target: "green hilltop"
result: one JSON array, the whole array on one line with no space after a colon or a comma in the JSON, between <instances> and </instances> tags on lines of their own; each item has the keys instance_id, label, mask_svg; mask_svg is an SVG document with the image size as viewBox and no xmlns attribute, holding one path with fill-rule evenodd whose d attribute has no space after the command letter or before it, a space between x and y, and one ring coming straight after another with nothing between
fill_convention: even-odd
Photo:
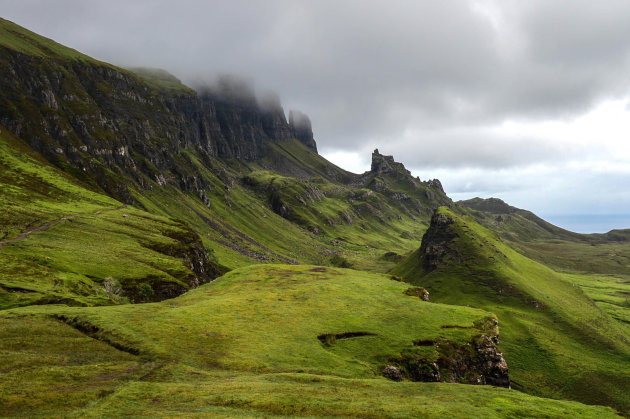
<instances>
[{"instance_id":1,"label":"green hilltop","mask_svg":"<svg viewBox=\"0 0 630 419\"><path fill-rule=\"evenodd\" d=\"M624 319L604 310L588 296L596 281L584 277L578 282L573 275L559 273L518 253L502 242L497 234L481 226L468 217L459 215L446 208L440 208L433 217L431 226L423 238L422 247L411 254L392 271L407 281L427 288L435 301L490 310L499 317L501 328L501 344L510 369L513 387L534 394L552 394L566 398L579 398L592 403L613 404L626 412L630 406L628 396L630 376L626 367L630 361L630 328ZM625 284L624 292L630 291L630 286ZM597 383L595 387L588 384Z\"/></svg>"},{"instance_id":2,"label":"green hilltop","mask_svg":"<svg viewBox=\"0 0 630 419\"><path fill-rule=\"evenodd\" d=\"M361 175L347 172L318 155L307 116L286 118L280 103L265 104L237 83L195 91L165 71L146 68L123 69L95 60L0 18L0 224L0 417L194 416L529 417L616 417L630 414L630 285L627 231L585 236L559 229L532 214L498 201L452 202L438 180L415 179L401 163L374 150L371 169Z\"/></svg>"},{"instance_id":3,"label":"green hilltop","mask_svg":"<svg viewBox=\"0 0 630 419\"><path fill-rule=\"evenodd\" d=\"M313 266L262 265L236 270L183 296L160 303L91 308L75 308L59 306L33 306L4 312L0 317L5 377L1 384L0 411L3 415L19 412L27 416L69 414L85 417L134 415L317 416L444 416L467 417L472 413L485 417L543 416L556 417L583 415L615 416L611 410L570 402L541 399L504 388L458 384L396 382L380 377L381 368L402 355L433 360L438 356L435 346L416 346L414 342L436 341L444 348L463 346L477 335L492 333L494 315L476 309L430 303L403 292L410 287L387 276L348 270ZM66 382L68 387L59 390L58 380ZM340 336L322 341L322 336Z\"/></svg>"}]
</instances>

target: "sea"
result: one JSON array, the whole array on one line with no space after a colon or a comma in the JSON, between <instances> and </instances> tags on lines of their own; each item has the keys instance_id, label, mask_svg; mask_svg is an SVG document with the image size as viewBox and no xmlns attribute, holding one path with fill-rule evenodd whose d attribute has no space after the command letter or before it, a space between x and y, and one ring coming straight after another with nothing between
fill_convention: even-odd
<instances>
[{"instance_id":1,"label":"sea","mask_svg":"<svg viewBox=\"0 0 630 419\"><path fill-rule=\"evenodd\" d=\"M562 215L551 215L537 214L543 219L557 226L570 231L587 234L592 233L605 233L614 229L630 229L630 214L612 214L604 215L600 214Z\"/></svg>"}]
</instances>

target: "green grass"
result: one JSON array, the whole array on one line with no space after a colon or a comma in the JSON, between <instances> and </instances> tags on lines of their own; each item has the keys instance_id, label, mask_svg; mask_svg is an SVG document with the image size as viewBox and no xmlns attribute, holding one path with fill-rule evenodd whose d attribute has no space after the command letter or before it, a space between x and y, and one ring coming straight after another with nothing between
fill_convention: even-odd
<instances>
[{"instance_id":1,"label":"green grass","mask_svg":"<svg viewBox=\"0 0 630 419\"><path fill-rule=\"evenodd\" d=\"M2 195L0 202L0 241L13 239L48 222L70 216L74 217L52 224L47 230L37 231L23 239L0 246L0 309L31 304L60 303L75 305L111 304L130 301L148 301L164 298L170 288L184 290L190 288L194 275L182 259L174 254L186 247L190 229L179 222L132 208L123 207L120 203L104 195L91 191L63 172L44 161L21 141L0 127L0 188ZM107 287L107 281L122 288L121 292L112 293Z\"/></svg>"},{"instance_id":2,"label":"green grass","mask_svg":"<svg viewBox=\"0 0 630 419\"><path fill-rule=\"evenodd\" d=\"M0 312L0 363L4 376L0 386L0 415L128 416L281 416L444 417L533 417L616 417L610 409L534 397L512 390L483 386L430 383L392 382L380 376L380 370L390 357L399 354L419 338L466 343L477 331L473 324L492 315L477 309L428 303L404 294L409 285L391 280L389 276L314 266L264 265L239 269L175 299L151 304L85 308L54 306L34 306ZM361 330L377 334L341 340L327 347L318 340L318 334ZM91 339L69 327L68 322L98 340ZM103 342L138 354L117 351ZM443 328L444 324L460 328Z\"/></svg>"},{"instance_id":3,"label":"green grass","mask_svg":"<svg viewBox=\"0 0 630 419\"><path fill-rule=\"evenodd\" d=\"M182 143L163 99L192 92L174 77L159 70L135 69L135 74L93 59L0 19L0 68L14 68L16 56L35 74L55 75L60 81L54 90L56 104L31 95L20 78L5 83L0 107L9 120L25 122L25 139L37 139L57 168L36 154L25 142L0 129L0 241L12 239L50 221L60 221L0 249L0 416L207 416L338 415L347 416L564 417L613 415L610 409L535 398L539 395L607 404L629 413L627 246L597 238L577 243L570 234L560 246L550 242L559 232L522 211L517 219L502 221L469 210L470 214L501 232L507 243L466 219L458 219L455 251L443 269L424 276L416 254L401 262L400 273L430 289L432 300L461 306L427 303L403 293L409 286L382 275L313 265L334 265L384 273L400 258L416 248L435 204L451 204L447 196L398 167L395 173L354 175L336 167L295 140L272 142L258 162L219 160ZM502 342L515 386L533 395L497 388L439 384L393 383L380 376L383 366L403 356L420 356L431 361L444 354L434 347L415 347L414 339L464 346L484 332L492 311L500 316ZM85 122L90 140L115 149L134 120L148 121L152 134L141 145L178 152L160 169L139 152L131 150L138 172L84 151L85 139L75 131L74 117ZM170 300L148 304L125 304L171 297L196 285L186 251L204 252L204 245L223 272L239 267L217 281ZM88 175L54 149L59 146L83 158L92 172ZM194 183L194 187L161 186L153 181L156 175ZM317 336L360 331L366 335L322 343ZM127 186L138 208L124 207L101 191L127 199ZM568 273L557 273L509 249L518 240L518 251ZM102 75L103 67L120 72L124 79ZM63 139L40 122L54 120L55 132L65 132ZM116 130L101 122L103 116L118 121ZM592 276L593 271L616 277Z\"/></svg>"},{"instance_id":4,"label":"green grass","mask_svg":"<svg viewBox=\"0 0 630 419\"><path fill-rule=\"evenodd\" d=\"M483 331L472 325L492 315L480 310L421 302L420 298L404 295L408 285L392 280L387 276L350 270L309 266L275 265L257 265L233 271L207 285L191 291L176 299L154 304L101 307L93 310L70 308L34 308L26 312L59 313L73 318L76 322L94 325L108 335L121 333L126 341L141 353L164 359L176 360L198 368L218 367L233 370L265 372L303 372L351 377L376 377L389 359L413 349L415 340L451 341L464 344ZM345 332L367 332L375 335L341 340L329 347L323 346L317 336ZM441 328L445 325L462 327Z\"/></svg>"},{"instance_id":5,"label":"green grass","mask_svg":"<svg viewBox=\"0 0 630 419\"><path fill-rule=\"evenodd\" d=\"M185 290L190 288L194 274L181 258L169 255L164 249L176 249L186 246L176 237L188 234L186 228L173 221L131 208L123 208L97 214L87 214L56 224L48 230L36 233L23 240L0 247L0 285L4 290L0 295L0 307L5 308L18 305L53 303L64 303L74 305L108 304L132 301L149 301L164 298L170 288ZM112 282L122 289L113 292L107 289L107 282Z\"/></svg>"},{"instance_id":6,"label":"green grass","mask_svg":"<svg viewBox=\"0 0 630 419\"><path fill-rule=\"evenodd\" d=\"M232 166L219 160L202 163L192 150L186 150L185 156L195 167L195 173L207 179L211 186L204 191L209 199L209 206L204 205L195 194L186 195L175 188L167 187L134 192L134 196L141 205L151 212L183 220L198 232L219 263L231 269L257 263L276 262L280 263L293 262L327 265L338 254L349 260L353 268L383 272L393 267L394 263L380 258L384 253L393 250L403 254L413 250L427 225L417 221L428 217L406 208L404 203L393 204L382 194L365 189L359 189L334 183L323 178L300 179L281 175L269 170L261 170L255 162L246 167L235 162ZM283 217L274 211L273 195L290 208L290 215ZM294 152L312 153L297 141L288 141L282 145Z\"/></svg>"},{"instance_id":7,"label":"green grass","mask_svg":"<svg viewBox=\"0 0 630 419\"><path fill-rule=\"evenodd\" d=\"M97 61L73 49L64 46L52 40L36 34L10 21L0 18L0 46L14 50L27 55L42 57L59 58L95 62Z\"/></svg>"},{"instance_id":8,"label":"green grass","mask_svg":"<svg viewBox=\"0 0 630 419\"><path fill-rule=\"evenodd\" d=\"M89 190L72 177L52 166L36 153L25 143L8 132L4 127L0 126L0 193L3 197L0 201L0 240L13 238L30 227L68 215L93 212L98 210L115 208L123 205L109 197Z\"/></svg>"},{"instance_id":9,"label":"green grass","mask_svg":"<svg viewBox=\"0 0 630 419\"><path fill-rule=\"evenodd\" d=\"M610 275L578 274L564 274L565 280L580 287L597 305L601 309L616 320L630 332L630 280Z\"/></svg>"},{"instance_id":10,"label":"green grass","mask_svg":"<svg viewBox=\"0 0 630 419\"><path fill-rule=\"evenodd\" d=\"M171 91L191 94L193 91L192 89L182 84L180 80L171 74L164 70L160 69L140 67L129 68L129 70L138 76L151 87L159 91Z\"/></svg>"},{"instance_id":11,"label":"green grass","mask_svg":"<svg viewBox=\"0 0 630 419\"><path fill-rule=\"evenodd\" d=\"M585 273L610 274L630 279L630 242L593 242L589 243L577 241L559 240L538 240L526 242L519 242L514 245L520 252L529 257L547 265L557 270L574 273Z\"/></svg>"},{"instance_id":12,"label":"green grass","mask_svg":"<svg viewBox=\"0 0 630 419\"><path fill-rule=\"evenodd\" d=\"M630 359L629 330L604 311L584 293L581 287L569 281L567 277L521 255L499 240L498 236L466 217L458 216L446 208L440 208L440 213L455 221L445 229L454 236L446 245L448 249L440 267L430 273L424 269L419 251L412 254L395 269L394 273L429 290L433 300L450 304L467 305L493 311L500 320L502 344L514 387L533 394L576 399L591 403L611 405L630 413L630 374L626 368ZM589 381L597 384L597 388L588 385Z\"/></svg>"}]
</instances>

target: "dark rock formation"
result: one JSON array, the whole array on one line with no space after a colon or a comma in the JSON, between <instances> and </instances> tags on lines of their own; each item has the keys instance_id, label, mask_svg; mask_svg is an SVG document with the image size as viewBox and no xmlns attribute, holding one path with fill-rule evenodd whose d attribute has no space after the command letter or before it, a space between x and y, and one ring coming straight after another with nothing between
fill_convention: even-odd
<instances>
[{"instance_id":1,"label":"dark rock formation","mask_svg":"<svg viewBox=\"0 0 630 419\"><path fill-rule=\"evenodd\" d=\"M436 359L430 360L414 355L404 355L390 360L391 364L386 368L388 374L393 374L393 368L397 369L401 376L413 381L430 382L436 382L440 381L482 385L491 385L510 388L508 365L498 347L498 321L494 318L487 318L475 326L482 333L472 338L468 343L460 344L448 341L423 341L413 342L417 346L434 346L438 355Z\"/></svg>"},{"instance_id":2,"label":"dark rock formation","mask_svg":"<svg viewBox=\"0 0 630 419\"><path fill-rule=\"evenodd\" d=\"M411 381L422 382L438 382L442 381L442 378L439 369L438 365L434 362L429 362L422 360L418 362L410 362L407 367L407 368Z\"/></svg>"},{"instance_id":3,"label":"dark rock formation","mask_svg":"<svg viewBox=\"0 0 630 419\"><path fill-rule=\"evenodd\" d=\"M317 147L314 139L310 120L307 115L295 110L291 110L289 114L289 125L292 135L301 142L315 152L317 152Z\"/></svg>"},{"instance_id":4,"label":"dark rock formation","mask_svg":"<svg viewBox=\"0 0 630 419\"><path fill-rule=\"evenodd\" d=\"M401 381L403 378L402 373L399 368L395 367L396 366L387 365L383 370L383 376L394 381Z\"/></svg>"},{"instance_id":5,"label":"dark rock formation","mask_svg":"<svg viewBox=\"0 0 630 419\"><path fill-rule=\"evenodd\" d=\"M176 244L168 244L158 245L157 243L145 244L145 246L166 255L182 259L191 272L188 276L176 278L187 286L175 282L151 281L152 292L148 295L140 288L131 285L127 286L123 285L124 296L130 297L134 302L157 301L178 296L191 289L207 283L221 275L218 266L209 260L206 251L198 234L181 222L178 226L182 231L172 231L165 233L174 240Z\"/></svg>"},{"instance_id":6,"label":"dark rock formation","mask_svg":"<svg viewBox=\"0 0 630 419\"><path fill-rule=\"evenodd\" d=\"M31 56L0 46L0 72L7 77L0 78L0 124L26 141L49 161L123 202L133 203L134 199L128 189L129 183L140 189L169 185L200 195L209 185L190 160L182 155L181 149L193 150L202 162L214 157L254 160L264 157L268 143L287 140L295 136L312 149L316 150L308 118L301 114L295 114L293 124L287 122L277 97L268 95L257 101L253 93L232 80L225 80L215 89L206 89L198 93L182 86L178 89L156 88L130 72L97 62Z\"/></svg>"},{"instance_id":7,"label":"dark rock formation","mask_svg":"<svg viewBox=\"0 0 630 419\"><path fill-rule=\"evenodd\" d=\"M422 239L420 251L420 256L422 260L422 267L428 272L435 270L440 266L442 260L449 250L449 243L456 235L449 231L448 226L454 221L446 215L441 214L436 211L433 215L429 226Z\"/></svg>"},{"instance_id":8,"label":"dark rock formation","mask_svg":"<svg viewBox=\"0 0 630 419\"><path fill-rule=\"evenodd\" d=\"M395 162L393 156L389 156L380 154L378 149L375 149L372 155L371 172L377 174L388 174L399 173L406 174L411 176L410 172L406 169L402 163Z\"/></svg>"},{"instance_id":9,"label":"dark rock formation","mask_svg":"<svg viewBox=\"0 0 630 419\"><path fill-rule=\"evenodd\" d=\"M441 182L437 179L434 179L427 181L428 186L441 192L444 193L444 191Z\"/></svg>"}]
</instances>

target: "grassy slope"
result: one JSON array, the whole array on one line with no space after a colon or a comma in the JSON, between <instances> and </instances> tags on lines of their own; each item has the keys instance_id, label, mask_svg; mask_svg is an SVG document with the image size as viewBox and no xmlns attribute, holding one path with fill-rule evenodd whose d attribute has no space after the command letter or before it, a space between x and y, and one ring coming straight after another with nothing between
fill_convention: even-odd
<instances>
[{"instance_id":1,"label":"grassy slope","mask_svg":"<svg viewBox=\"0 0 630 419\"><path fill-rule=\"evenodd\" d=\"M104 278L111 277L133 285L140 280L163 279L176 282L179 276L188 274L179 261L149 249L154 246L174 244L168 236L182 232L182 225L163 216L183 219L200 231L206 246L213 249L221 262L234 267L267 260L281 262L291 257L301 262L330 263L338 253L359 267L383 271L393 263L378 258L385 251L405 252L426 227L414 219L408 208L359 205L354 224L345 223L338 211L348 209L343 193L334 197L336 181L345 182L350 175L309 152L296 141L284 143L263 163L282 166L287 159L293 161L287 171L299 166L307 173L322 175L331 196L321 212L328 218L315 217L325 234L319 237L271 212L266 198L237 182L244 172L219 162L219 172L229 173L228 180L216 173L208 174L214 187L211 211L196 197L158 188L139 196L139 201L156 216L130 209L115 209L119 203L89 190L46 164L16 139L2 132L1 162L7 170L0 172L0 183L4 213L1 235L12 237L42 222L73 214L80 216L0 249L5 289L0 292L0 302L6 307L37 302L59 302L90 305L120 301L115 295L106 294L101 286ZM8 394L19 394L16 403L34 403L50 415L70 393L73 407L95 398L102 398L121 385L122 378L136 374L138 381L90 412L98 415L99 409L116 408L123 412L134 412L133 404L119 403L159 386L140 382L146 380L142 367L129 366L129 358L117 353L108 353L94 359L76 358L76 347L67 347L49 363L34 371L32 360L66 345L50 339L53 335L73 336L66 326L37 317L35 322L13 319L3 325L3 333L14 327L22 335L3 342L21 347L32 345L28 363L13 371ZM365 399L350 401L367 387L373 398L392 391L391 384L381 380L353 382L352 393L344 402L357 404L345 409L331 400L346 383L339 378L328 379L320 399L312 396L312 378L278 377L285 392L278 401L261 395L269 393L268 377L242 374L238 378L252 392L235 401L231 380L222 382L228 399L212 398L212 412L235 413L229 406L253 406L272 413L325 412L344 414L373 411L375 407ZM543 402L518 393L427 385L426 391L444 401L445 406L429 407L431 414L452 406L458 412L464 412L470 401L461 402L461 394L469 394L483 416L520 414L519 403L531 415L541 406L549 413L577 414L583 406L567 403ZM61 60L83 61L101 66L110 66L0 19L0 46L30 55ZM188 367L173 370L174 375L187 378L176 385L168 382L159 390L165 404L153 399L137 409L156 413L175 403L172 392L192 389ZM398 397L410 397L417 387L410 386L390 397L380 413L407 414L423 407L397 403ZM140 75L154 91L187 89L163 75L140 71ZM393 190L413 193L406 183L389 180ZM52 391L48 399L30 399L29 394L38 393L43 388ZM37 342L22 339L28 331L46 336ZM287 388L297 389L296 381L306 381L301 393L286 395ZM212 376L197 398L202 400L216 380ZM189 334L183 331L178 341L181 346L192 345ZM307 204L307 208L294 207L297 212L311 217L315 212ZM87 352L106 350L84 339ZM335 228L329 230L324 222L336 213ZM58 389L54 383L61 376L69 385ZM280 408L287 398L293 400L295 408ZM111 327L119 331L125 328L123 318ZM70 370L63 362L76 363L85 366ZM344 342L332 349L347 355ZM76 112L83 112L83 104L79 102ZM101 370L103 360L112 364ZM34 387L19 388L26 382ZM375 204L387 202L382 196ZM113 211L95 214L102 209ZM421 403L430 401L419 396ZM12 356L6 350L1 356ZM18 351L17 360L25 354ZM367 207L368 215L360 212Z\"/></svg>"},{"instance_id":2,"label":"grassy slope","mask_svg":"<svg viewBox=\"0 0 630 419\"><path fill-rule=\"evenodd\" d=\"M468 218L455 215L452 211L442 208L441 212L455 221L447 230L456 236L448 245L448 255L439 269L427 273L421 263L419 251L412 254L393 271L409 281L426 287L436 301L452 304L463 304L494 311L500 319L502 344L514 386L530 393L581 400L586 402L611 405L630 413L630 374L626 368L630 361L629 328L605 313L569 278L522 256L500 241L497 236Z\"/></svg>"},{"instance_id":3,"label":"grassy slope","mask_svg":"<svg viewBox=\"0 0 630 419\"><path fill-rule=\"evenodd\" d=\"M163 189L147 177L142 191L133 191L136 200L153 213L184 220L198 231L207 247L213 250L216 260L228 269L260 262L287 262L291 260L306 263L328 264L338 253L354 267L382 271L392 268L393 264L379 258L386 252L406 253L413 248L413 239L419 239L426 225L416 223L409 209L402 204L395 206L389 205L387 197L381 195L366 202L353 198L355 204L350 205L348 193L352 188L341 186L357 177L332 164L303 146L299 141L288 141L270 145L269 152L265 160L248 166L239 162L201 161L195 149L184 150L178 158L189 176L203 176L213 187L205 191L213 202L209 210L197 196L185 195L174 188ZM307 219L323 233L316 237L307 230L309 226L287 222L272 212L265 192L253 191L239 183L241 178L260 166L271 167L274 171L296 173L305 177L320 176L329 192L342 187L344 194L328 197L322 216L311 217L320 208L309 204L292 206L294 213ZM169 96L192 92L172 76L160 70L137 68L132 72L99 62L5 20L0 20L0 47L35 57L51 59L44 64L65 75L62 63L82 61L91 66L106 66L128 75L135 74L140 92L147 85L155 95ZM82 115L89 119L99 113L93 101L75 78L69 77L64 83L64 92L78 100L62 103L71 109L73 114ZM109 181L130 185L135 184L114 168L103 168ZM113 106L138 108L138 114L151 111L150 105L126 102L124 98L117 98ZM12 98L5 106L29 110L29 104L19 102L20 98ZM103 128L102 136L115 142L115 134ZM140 165L152 166L150 162L140 156L134 156ZM350 226L340 211L347 212L356 223ZM426 221L429 215L428 209L421 215L414 213L416 217ZM113 86L105 86L102 94L112 95ZM68 166L67 170L80 177L80 173ZM85 155L92 163L100 164L95 160ZM396 185L392 184L393 189L401 189ZM419 196L425 191L415 191Z\"/></svg>"},{"instance_id":4,"label":"grassy slope","mask_svg":"<svg viewBox=\"0 0 630 419\"><path fill-rule=\"evenodd\" d=\"M401 204L395 204L379 193L335 183L319 176L308 179L283 176L269 170L261 169L262 162L244 164L217 160L203 163L189 150L185 155L196 168L196 173L209 181L211 185L207 192L209 206L204 205L196 195L186 195L174 188L157 187L136 193L134 198L150 212L184 220L200 234L208 248L212 249L218 262L231 269L261 262L289 262L329 264L335 255L342 255L353 267L383 272L393 267L393 263L379 259L385 252L394 251L403 254L412 250L426 228L418 219L427 219L427 215L413 214ZM299 141L287 141L270 147L280 148L301 158L303 167L318 166L326 161L308 150ZM284 218L273 211L270 184L283 202L290 208L290 215ZM322 194L318 200L309 198L308 189L315 187ZM334 165L328 163L328 168L333 171Z\"/></svg>"},{"instance_id":5,"label":"grassy slope","mask_svg":"<svg viewBox=\"0 0 630 419\"><path fill-rule=\"evenodd\" d=\"M180 80L171 74L164 70L160 69L140 67L135 67L127 69L129 70L138 76L151 87L158 91L168 90L173 92L190 93L194 91L192 89L182 84Z\"/></svg>"},{"instance_id":6,"label":"grassy slope","mask_svg":"<svg viewBox=\"0 0 630 419\"><path fill-rule=\"evenodd\" d=\"M107 277L130 290L144 283L157 287L172 283L188 288L184 280L193 274L182 260L154 250L170 246L182 246L174 237L184 234L189 230L178 222L131 208L125 208L118 202L108 197L88 190L72 178L45 162L24 143L0 127L0 189L3 198L0 202L0 237L4 240L14 239L21 233L66 216L75 217L52 225L46 230L36 232L25 238L0 247L0 308L37 303L63 302L74 305L111 304L121 299L102 288Z\"/></svg>"},{"instance_id":7,"label":"grassy slope","mask_svg":"<svg viewBox=\"0 0 630 419\"><path fill-rule=\"evenodd\" d=\"M603 241L591 242L560 240L553 239L551 240L538 240L513 243L513 247L526 256L559 270L574 273L590 273L614 275L626 280L630 280L630 242Z\"/></svg>"},{"instance_id":8,"label":"grassy slope","mask_svg":"<svg viewBox=\"0 0 630 419\"><path fill-rule=\"evenodd\" d=\"M511 390L482 386L426 383L392 382L378 376L388 358L412 347L412 340L429 338L465 342L476 332L472 324L490 314L476 309L428 303L402 293L409 286L380 275L313 266L263 265L240 269L173 300L150 304L91 308L53 306L29 307L0 313L0 358L6 378L0 384L0 414L12 414L19 410L24 415L60 413L82 416L116 415L216 415L235 416L279 415L336 415L373 417L426 415L438 418L446 414L457 417L574 416L613 416L610 410L569 402L540 399ZM109 349L101 343L89 340L61 322L50 319L59 315L96 337L140 355L134 356ZM327 347L316 338L319 334L345 331L370 331L378 334L341 340ZM465 328L441 328L445 325L459 325ZM32 337L23 337L27 329Z\"/></svg>"},{"instance_id":9,"label":"grassy slope","mask_svg":"<svg viewBox=\"0 0 630 419\"><path fill-rule=\"evenodd\" d=\"M540 262L557 270L576 273L612 274L630 280L630 242L628 238L628 230L614 230L605 234L581 234L568 231L555 226L545 221L528 211L512 207L500 200L492 198L488 199L475 198L465 201L459 201L458 211L470 216L477 222L500 235L503 240L508 241L513 248L528 257Z\"/></svg>"},{"instance_id":10,"label":"grassy slope","mask_svg":"<svg viewBox=\"0 0 630 419\"><path fill-rule=\"evenodd\" d=\"M14 50L24 54L40 57L47 57L89 61L94 62L95 60L73 49L64 46L50 39L43 37L7 20L0 18L0 46Z\"/></svg>"}]
</instances>

